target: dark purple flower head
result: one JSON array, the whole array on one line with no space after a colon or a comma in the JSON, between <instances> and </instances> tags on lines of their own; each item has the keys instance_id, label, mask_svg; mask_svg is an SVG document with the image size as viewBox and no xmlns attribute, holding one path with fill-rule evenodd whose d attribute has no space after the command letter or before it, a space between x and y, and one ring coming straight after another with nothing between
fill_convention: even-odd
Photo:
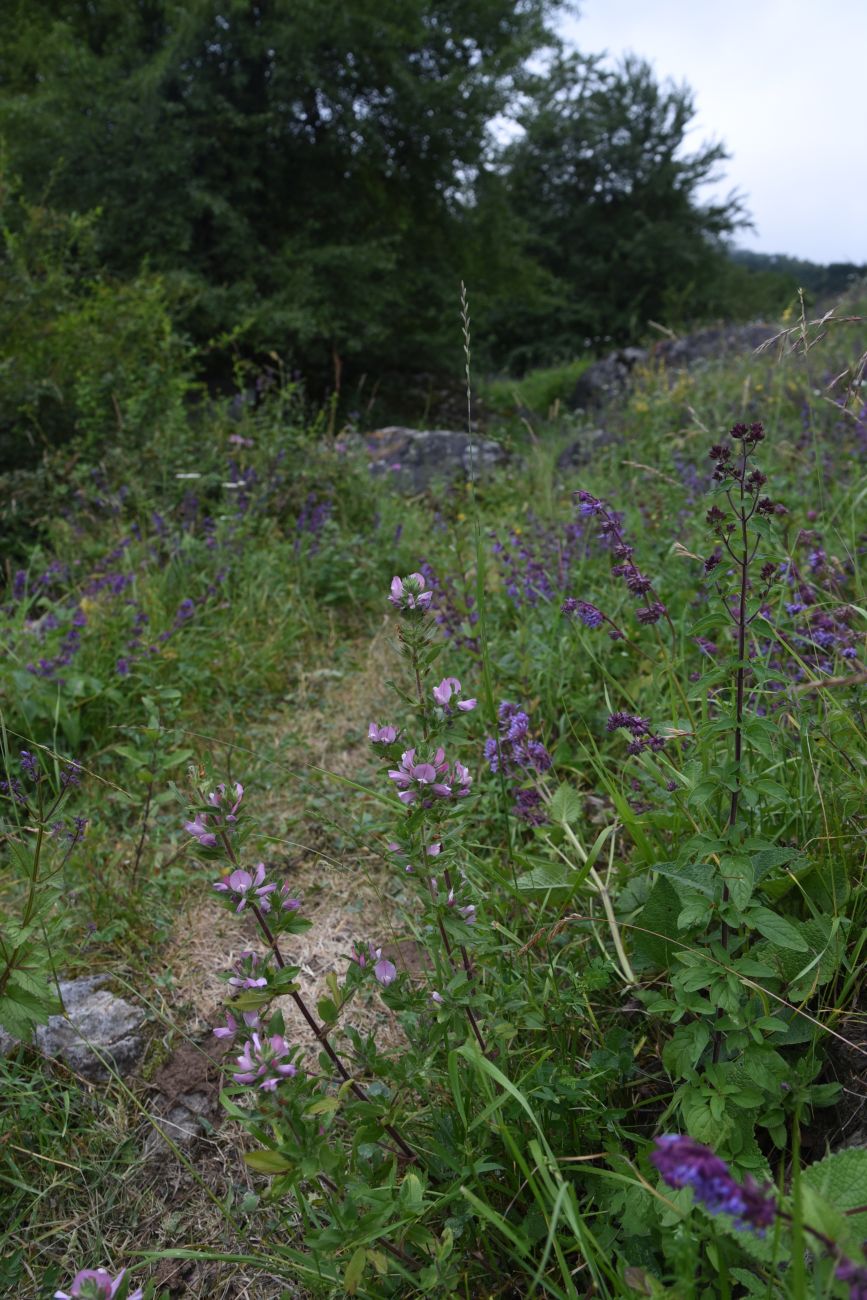
<instances>
[{"instance_id":1,"label":"dark purple flower head","mask_svg":"<svg viewBox=\"0 0 867 1300\"><path fill-rule=\"evenodd\" d=\"M676 1189L692 1187L695 1200L703 1204L710 1213L727 1213L733 1216L738 1227L749 1227L761 1233L774 1221L778 1211L777 1203L749 1177L740 1186L733 1178L725 1162L709 1148L687 1136L670 1134L658 1137L651 1159L666 1183Z\"/></svg>"},{"instance_id":2,"label":"dark purple flower head","mask_svg":"<svg viewBox=\"0 0 867 1300\"><path fill-rule=\"evenodd\" d=\"M636 617L638 622L644 625L649 625L657 623L662 618L666 615L666 606L660 602L652 602L648 605L641 608L636 611Z\"/></svg>"},{"instance_id":3,"label":"dark purple flower head","mask_svg":"<svg viewBox=\"0 0 867 1300\"><path fill-rule=\"evenodd\" d=\"M585 626L592 629L600 626L604 621L604 614L593 604L573 598L566 598L561 607L561 611L565 614L575 614Z\"/></svg>"},{"instance_id":4,"label":"dark purple flower head","mask_svg":"<svg viewBox=\"0 0 867 1300\"><path fill-rule=\"evenodd\" d=\"M41 776L38 760L29 750L22 750L20 753L20 762L22 770L29 779L34 782L38 782Z\"/></svg>"},{"instance_id":5,"label":"dark purple flower head","mask_svg":"<svg viewBox=\"0 0 867 1300\"><path fill-rule=\"evenodd\" d=\"M849 1300L867 1300L867 1267L858 1264L844 1257L837 1265L834 1276L838 1280L849 1285Z\"/></svg>"}]
</instances>

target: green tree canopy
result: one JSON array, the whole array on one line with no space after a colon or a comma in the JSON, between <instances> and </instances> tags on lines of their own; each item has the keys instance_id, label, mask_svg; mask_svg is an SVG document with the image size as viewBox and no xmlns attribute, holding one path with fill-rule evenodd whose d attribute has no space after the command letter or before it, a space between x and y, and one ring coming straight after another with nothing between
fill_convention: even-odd
<instances>
[{"instance_id":1,"label":"green tree canopy","mask_svg":"<svg viewBox=\"0 0 867 1300\"><path fill-rule=\"evenodd\" d=\"M505 149L504 163L513 210L527 232L528 250L549 278L549 293L542 310L544 330L535 312L511 322L510 335L502 340L527 361L576 351L576 347L627 340L646 330L648 319L682 319L706 311L711 284L725 255L721 237L745 222L739 199L703 205L699 192L727 155L719 143L704 144L691 153L684 146L695 111L689 88L658 83L649 65L632 57L615 69L605 68L599 58L563 57L532 88L521 120L522 135Z\"/></svg>"},{"instance_id":2,"label":"green tree canopy","mask_svg":"<svg viewBox=\"0 0 867 1300\"><path fill-rule=\"evenodd\" d=\"M184 324L200 339L242 325L249 345L281 351L320 365L334 352L382 364L425 364L448 338L456 351L455 299L472 241L464 239L471 188L489 148L489 122L511 105L525 61L547 41L546 21L559 0L197 0L13 0L0 61L0 121L13 164L31 194L48 189L52 205L80 212L101 208L100 251L110 271L134 275L143 259L185 291Z\"/></svg>"}]
</instances>

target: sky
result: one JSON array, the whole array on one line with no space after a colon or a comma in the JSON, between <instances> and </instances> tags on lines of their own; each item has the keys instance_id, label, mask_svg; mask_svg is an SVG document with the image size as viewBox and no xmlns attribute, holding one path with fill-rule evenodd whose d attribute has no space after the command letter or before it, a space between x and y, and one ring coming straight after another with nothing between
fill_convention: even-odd
<instances>
[{"instance_id":1,"label":"sky","mask_svg":"<svg viewBox=\"0 0 867 1300\"><path fill-rule=\"evenodd\" d=\"M658 79L690 84L697 111L690 141L721 140L731 157L724 165L724 181L707 193L725 195L734 190L744 195L756 229L736 232L736 245L767 253L782 253L819 262L844 261L867 263L867 168L864 163L865 67L867 60L867 0L579 0L579 15L557 23L562 36L584 54L607 52L615 61L630 51L652 63Z\"/></svg>"}]
</instances>

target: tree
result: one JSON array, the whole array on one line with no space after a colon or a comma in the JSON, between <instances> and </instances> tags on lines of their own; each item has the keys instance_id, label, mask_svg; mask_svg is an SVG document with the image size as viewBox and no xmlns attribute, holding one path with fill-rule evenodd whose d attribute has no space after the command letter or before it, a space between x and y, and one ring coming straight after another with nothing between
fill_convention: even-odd
<instances>
[{"instance_id":1,"label":"tree","mask_svg":"<svg viewBox=\"0 0 867 1300\"><path fill-rule=\"evenodd\" d=\"M470 247L462 238L474 181L485 156L489 121L509 107L525 60L549 39L545 22L560 0L86 0L13 0L0 61L0 122L14 166L32 196L48 188L52 204L71 212L101 208L100 254L112 273L135 274L143 260L186 294L182 323L200 340L241 326L249 347L274 348L320 368L334 356L358 356L367 364L421 364L440 353L446 338L457 353L454 301Z\"/></svg>"},{"instance_id":2,"label":"tree","mask_svg":"<svg viewBox=\"0 0 867 1300\"><path fill-rule=\"evenodd\" d=\"M521 360L537 361L636 337L646 329L648 320L701 315L708 291L726 254L721 238L745 222L739 198L702 205L698 193L727 155L720 144L706 144L690 154L683 146L695 109L687 87L658 84L649 65L631 57L615 70L604 68L599 58L563 57L533 87L520 122L523 134L505 149L502 161L515 214L527 232L529 250L549 279L548 306L514 321L502 345L521 346Z\"/></svg>"}]
</instances>

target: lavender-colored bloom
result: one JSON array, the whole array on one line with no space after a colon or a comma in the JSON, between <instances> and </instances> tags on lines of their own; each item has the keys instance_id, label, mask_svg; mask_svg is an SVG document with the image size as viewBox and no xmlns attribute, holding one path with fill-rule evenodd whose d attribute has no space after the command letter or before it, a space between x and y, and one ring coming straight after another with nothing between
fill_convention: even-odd
<instances>
[{"instance_id":1,"label":"lavender-colored bloom","mask_svg":"<svg viewBox=\"0 0 867 1300\"><path fill-rule=\"evenodd\" d=\"M399 789L399 799L406 804L414 803L421 792L429 792L441 798L449 798L453 791L447 781L449 770L442 747L438 749L430 762L417 762L415 748L403 752L399 768L389 770L388 775Z\"/></svg>"},{"instance_id":2,"label":"lavender-colored bloom","mask_svg":"<svg viewBox=\"0 0 867 1300\"><path fill-rule=\"evenodd\" d=\"M116 662L115 669L117 676L125 676L129 675L130 669L130 664L128 658L124 657L119 657Z\"/></svg>"},{"instance_id":3,"label":"lavender-colored bloom","mask_svg":"<svg viewBox=\"0 0 867 1300\"><path fill-rule=\"evenodd\" d=\"M54 1300L112 1300L120 1288L126 1273L125 1268L113 1279L106 1270L100 1268L95 1270L85 1269L78 1272L73 1280L69 1293L59 1290L54 1293ZM143 1292L142 1288L136 1288L134 1292L129 1292L127 1300L142 1300Z\"/></svg>"},{"instance_id":4,"label":"lavender-colored bloom","mask_svg":"<svg viewBox=\"0 0 867 1300\"><path fill-rule=\"evenodd\" d=\"M231 1011L227 1011L227 1022L225 1026L218 1026L213 1031L213 1035L219 1039L233 1040L240 1027ZM260 1026L259 1013L255 1011L246 1011L242 1013L243 1022L249 1029L258 1030Z\"/></svg>"},{"instance_id":5,"label":"lavender-colored bloom","mask_svg":"<svg viewBox=\"0 0 867 1300\"><path fill-rule=\"evenodd\" d=\"M77 786L80 782L80 777L82 770L82 766L72 759L61 771L60 778L61 789L66 789L73 786Z\"/></svg>"},{"instance_id":6,"label":"lavender-colored bloom","mask_svg":"<svg viewBox=\"0 0 867 1300\"><path fill-rule=\"evenodd\" d=\"M20 601L26 593L27 581L27 574L25 570L17 570L14 575L12 587L12 596L15 601Z\"/></svg>"},{"instance_id":7,"label":"lavender-colored bloom","mask_svg":"<svg viewBox=\"0 0 867 1300\"><path fill-rule=\"evenodd\" d=\"M21 783L17 777L13 777L8 781L4 779L0 781L0 794L4 795L23 805L27 803Z\"/></svg>"},{"instance_id":8,"label":"lavender-colored bloom","mask_svg":"<svg viewBox=\"0 0 867 1300\"><path fill-rule=\"evenodd\" d=\"M377 960L374 966L374 976L380 984L387 986L394 982L397 977L397 970L395 965L389 960L381 957L381 949L376 949Z\"/></svg>"},{"instance_id":9,"label":"lavender-colored bloom","mask_svg":"<svg viewBox=\"0 0 867 1300\"><path fill-rule=\"evenodd\" d=\"M452 711L450 702L454 696L456 700L456 707L461 712L468 712L473 710L478 706L475 698L463 700L456 699L461 693L461 682L455 677L446 677L432 691L435 702L441 707L448 716Z\"/></svg>"},{"instance_id":10,"label":"lavender-colored bloom","mask_svg":"<svg viewBox=\"0 0 867 1300\"><path fill-rule=\"evenodd\" d=\"M289 1059L292 1049L283 1036L277 1034L263 1038L257 1033L253 1033L251 1039L245 1044L243 1053L236 1060L240 1070L232 1075L234 1082L250 1086L256 1084L261 1090L274 1091L281 1080L297 1075L297 1066Z\"/></svg>"},{"instance_id":11,"label":"lavender-colored bloom","mask_svg":"<svg viewBox=\"0 0 867 1300\"><path fill-rule=\"evenodd\" d=\"M237 821L237 813L244 794L244 787L237 781L233 788L234 802L228 812L223 814L226 822L233 823ZM215 790L208 795L207 802L212 806L222 810L222 804L226 796L226 783L220 783Z\"/></svg>"},{"instance_id":12,"label":"lavender-colored bloom","mask_svg":"<svg viewBox=\"0 0 867 1300\"><path fill-rule=\"evenodd\" d=\"M236 912L240 913L248 903L266 912L270 910L270 902L266 896L278 888L276 883L265 883L266 869L264 863L259 862L253 872L240 868L235 869L225 877L213 884L214 890L228 894L232 903L237 903Z\"/></svg>"},{"instance_id":13,"label":"lavender-colored bloom","mask_svg":"<svg viewBox=\"0 0 867 1300\"><path fill-rule=\"evenodd\" d=\"M380 726L372 721L369 726L368 737L372 744L392 744L397 738L397 729L390 725Z\"/></svg>"},{"instance_id":14,"label":"lavender-colored bloom","mask_svg":"<svg viewBox=\"0 0 867 1300\"><path fill-rule=\"evenodd\" d=\"M670 1134L658 1137L651 1159L666 1183L673 1188L692 1187L695 1200L703 1204L711 1214L724 1212L733 1216L738 1227L748 1227L761 1232L773 1222L779 1210L775 1202L749 1176L741 1186L735 1182L725 1162L709 1148L687 1136Z\"/></svg>"},{"instance_id":15,"label":"lavender-colored bloom","mask_svg":"<svg viewBox=\"0 0 867 1300\"><path fill-rule=\"evenodd\" d=\"M32 782L38 782L41 775L38 760L29 750L22 750L20 753L20 764L23 772Z\"/></svg>"},{"instance_id":16,"label":"lavender-colored bloom","mask_svg":"<svg viewBox=\"0 0 867 1300\"><path fill-rule=\"evenodd\" d=\"M516 816L530 825L541 825L547 821L547 815L545 811L541 793L533 787L514 789L512 790L515 800L513 811Z\"/></svg>"},{"instance_id":17,"label":"lavender-colored bloom","mask_svg":"<svg viewBox=\"0 0 867 1300\"><path fill-rule=\"evenodd\" d=\"M280 906L281 910L286 911L298 911L302 905L302 901L299 897L292 896L292 892L288 883L284 883L281 888L280 895L281 899Z\"/></svg>"},{"instance_id":18,"label":"lavender-colored bloom","mask_svg":"<svg viewBox=\"0 0 867 1300\"><path fill-rule=\"evenodd\" d=\"M416 572L403 579L397 576L392 579L388 601L398 609L404 612L426 611L430 608L433 592L426 590L426 580L423 574Z\"/></svg>"},{"instance_id":19,"label":"lavender-colored bloom","mask_svg":"<svg viewBox=\"0 0 867 1300\"><path fill-rule=\"evenodd\" d=\"M266 977L257 973L264 964L258 954L252 950L244 950L234 964L235 975L229 978L228 982L230 986L239 989L252 989L266 987L268 982Z\"/></svg>"},{"instance_id":20,"label":"lavender-colored bloom","mask_svg":"<svg viewBox=\"0 0 867 1300\"><path fill-rule=\"evenodd\" d=\"M867 1300L867 1267L858 1264L844 1257L837 1265L834 1275L836 1280L846 1283L849 1287L849 1300Z\"/></svg>"},{"instance_id":21,"label":"lavender-colored bloom","mask_svg":"<svg viewBox=\"0 0 867 1300\"><path fill-rule=\"evenodd\" d=\"M433 990L430 995L431 1001L436 1004L439 1005L443 1004L445 1000L441 994L437 991Z\"/></svg>"},{"instance_id":22,"label":"lavender-colored bloom","mask_svg":"<svg viewBox=\"0 0 867 1300\"><path fill-rule=\"evenodd\" d=\"M184 824L184 829L191 835L198 839L200 845L205 848L215 848L218 842L217 837L209 827L207 814L198 813L194 819Z\"/></svg>"},{"instance_id":23,"label":"lavender-colored bloom","mask_svg":"<svg viewBox=\"0 0 867 1300\"><path fill-rule=\"evenodd\" d=\"M575 614L585 626L591 629L597 628L606 620L601 610L591 603L569 597L561 604L561 612L566 615Z\"/></svg>"}]
</instances>

